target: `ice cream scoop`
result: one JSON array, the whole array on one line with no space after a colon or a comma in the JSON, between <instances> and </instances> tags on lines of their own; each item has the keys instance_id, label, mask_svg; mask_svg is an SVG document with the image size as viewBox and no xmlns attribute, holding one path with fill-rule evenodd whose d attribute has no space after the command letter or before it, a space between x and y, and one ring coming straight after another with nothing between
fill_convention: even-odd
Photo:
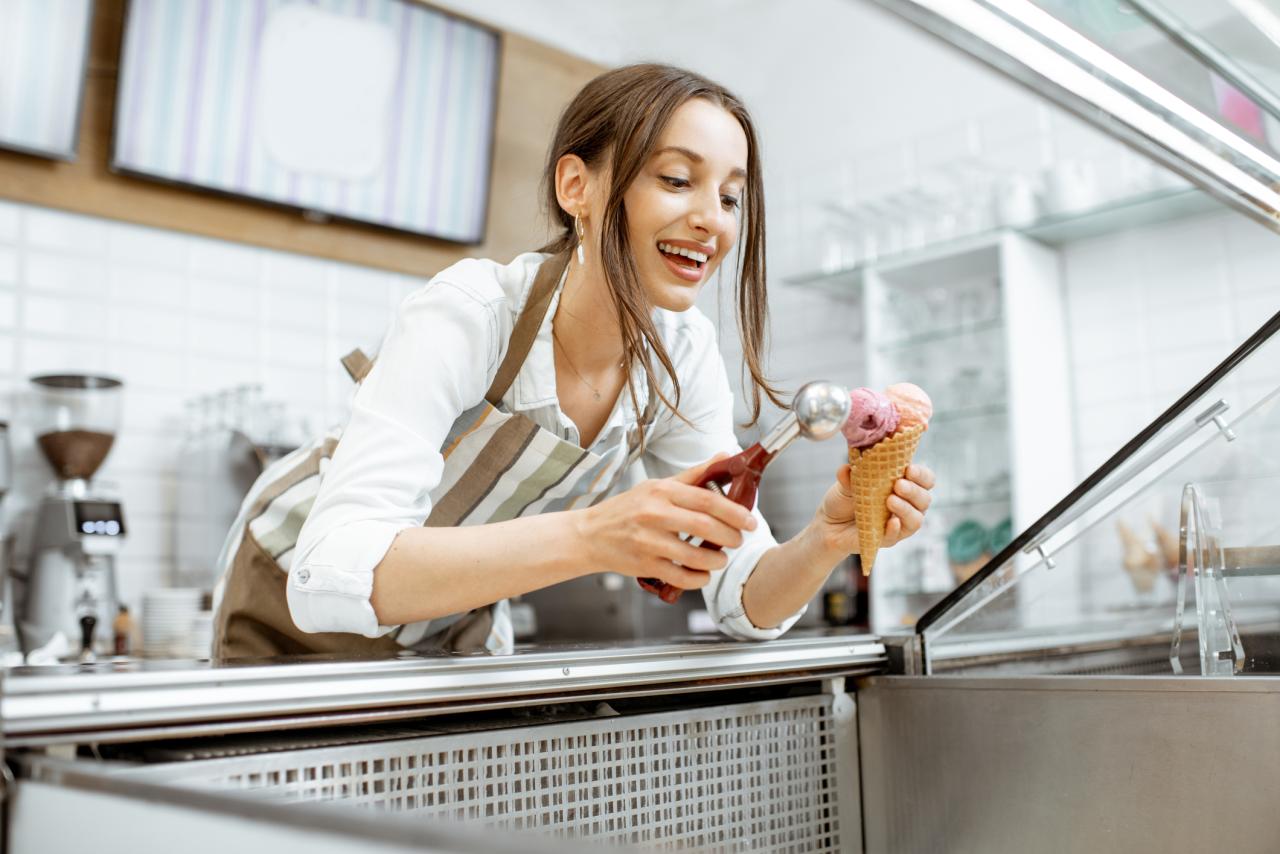
<instances>
[{"instance_id":1,"label":"ice cream scoop","mask_svg":"<svg viewBox=\"0 0 1280 854\"><path fill-rule=\"evenodd\" d=\"M933 406L930 398L921 388L911 383L904 382L891 385L886 389L885 394L894 404L900 416L900 420L897 429L902 430L918 425L926 427L933 413Z\"/></svg>"},{"instance_id":2,"label":"ice cream scoop","mask_svg":"<svg viewBox=\"0 0 1280 854\"><path fill-rule=\"evenodd\" d=\"M842 427L842 432L850 447L861 449L870 447L896 431L900 421L900 414L894 403L885 395L864 386L850 391L850 406L849 415Z\"/></svg>"}]
</instances>

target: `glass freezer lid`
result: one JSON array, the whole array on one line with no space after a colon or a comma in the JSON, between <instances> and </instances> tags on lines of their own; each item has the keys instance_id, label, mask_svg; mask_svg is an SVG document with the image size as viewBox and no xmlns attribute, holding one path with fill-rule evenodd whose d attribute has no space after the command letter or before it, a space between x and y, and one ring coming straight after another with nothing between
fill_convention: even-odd
<instances>
[{"instance_id":1,"label":"glass freezer lid","mask_svg":"<svg viewBox=\"0 0 1280 854\"><path fill-rule=\"evenodd\" d=\"M1250 642L1250 635L1280 628L1280 334L1280 314L1276 314L1219 365L976 573L921 618L915 629L923 638L926 665L985 644L1045 650L1101 637L1164 636L1177 646L1179 628L1199 645L1200 664L1172 655L1170 668L1209 673L1280 672L1280 663L1264 643Z\"/></svg>"}]
</instances>

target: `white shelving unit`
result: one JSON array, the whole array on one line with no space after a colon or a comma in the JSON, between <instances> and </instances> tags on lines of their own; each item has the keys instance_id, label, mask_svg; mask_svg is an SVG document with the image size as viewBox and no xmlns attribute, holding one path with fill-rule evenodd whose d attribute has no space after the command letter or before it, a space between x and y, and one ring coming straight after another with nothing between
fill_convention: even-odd
<instances>
[{"instance_id":1,"label":"white shelving unit","mask_svg":"<svg viewBox=\"0 0 1280 854\"><path fill-rule=\"evenodd\" d=\"M879 555L871 581L872 631L891 632L909 627L934 603L1070 490L1073 480L1069 369L1063 299L1056 250L1016 232L1004 231L863 267L861 275L868 385L879 390L894 382L911 381L923 387L935 401L935 416L916 456L938 472L939 481L925 529L913 538Z\"/></svg>"}]
</instances>

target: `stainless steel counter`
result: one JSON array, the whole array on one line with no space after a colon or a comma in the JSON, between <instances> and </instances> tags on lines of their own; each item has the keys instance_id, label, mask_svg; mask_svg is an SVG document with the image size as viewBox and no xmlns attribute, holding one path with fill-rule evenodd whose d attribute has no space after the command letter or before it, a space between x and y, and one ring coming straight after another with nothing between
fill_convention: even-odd
<instances>
[{"instance_id":1,"label":"stainless steel counter","mask_svg":"<svg viewBox=\"0 0 1280 854\"><path fill-rule=\"evenodd\" d=\"M0 712L6 744L12 748L70 741L119 741L372 721L572 700L703 691L747 685L806 681L879 672L886 667L885 646L874 636L801 631L767 643L738 643L719 638L684 638L664 643L522 648L510 656L414 656L391 660L343 661L324 659L216 667L204 662L152 662L13 669L5 673L0 691Z\"/></svg>"}]
</instances>

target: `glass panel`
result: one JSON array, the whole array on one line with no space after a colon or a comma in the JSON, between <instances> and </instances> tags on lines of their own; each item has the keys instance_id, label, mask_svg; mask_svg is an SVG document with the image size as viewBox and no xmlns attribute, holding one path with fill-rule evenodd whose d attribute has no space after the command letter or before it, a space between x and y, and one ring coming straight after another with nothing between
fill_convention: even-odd
<instances>
[{"instance_id":1,"label":"glass panel","mask_svg":"<svg viewBox=\"0 0 1280 854\"><path fill-rule=\"evenodd\" d=\"M1210 3L1199 0L1105 0L1083 3L1073 0L1038 0L1038 5L1160 85L1243 139L1275 155L1280 144L1280 47L1272 38L1280 35L1280 6L1267 0L1232 0Z\"/></svg>"},{"instance_id":2,"label":"glass panel","mask_svg":"<svg viewBox=\"0 0 1280 854\"><path fill-rule=\"evenodd\" d=\"M1183 616L1187 629L1197 630L1201 661L1178 661L1190 673L1280 672L1270 639L1280 621L1280 457L1274 452L1280 442L1280 314L1276 316L1236 354L1091 477L1084 485L1001 555L968 590L963 587L921 621L928 656L935 664L949 658L1025 648L1049 655L1102 638L1168 636L1173 629L1181 576L1184 595L1196 605Z\"/></svg>"}]
</instances>

